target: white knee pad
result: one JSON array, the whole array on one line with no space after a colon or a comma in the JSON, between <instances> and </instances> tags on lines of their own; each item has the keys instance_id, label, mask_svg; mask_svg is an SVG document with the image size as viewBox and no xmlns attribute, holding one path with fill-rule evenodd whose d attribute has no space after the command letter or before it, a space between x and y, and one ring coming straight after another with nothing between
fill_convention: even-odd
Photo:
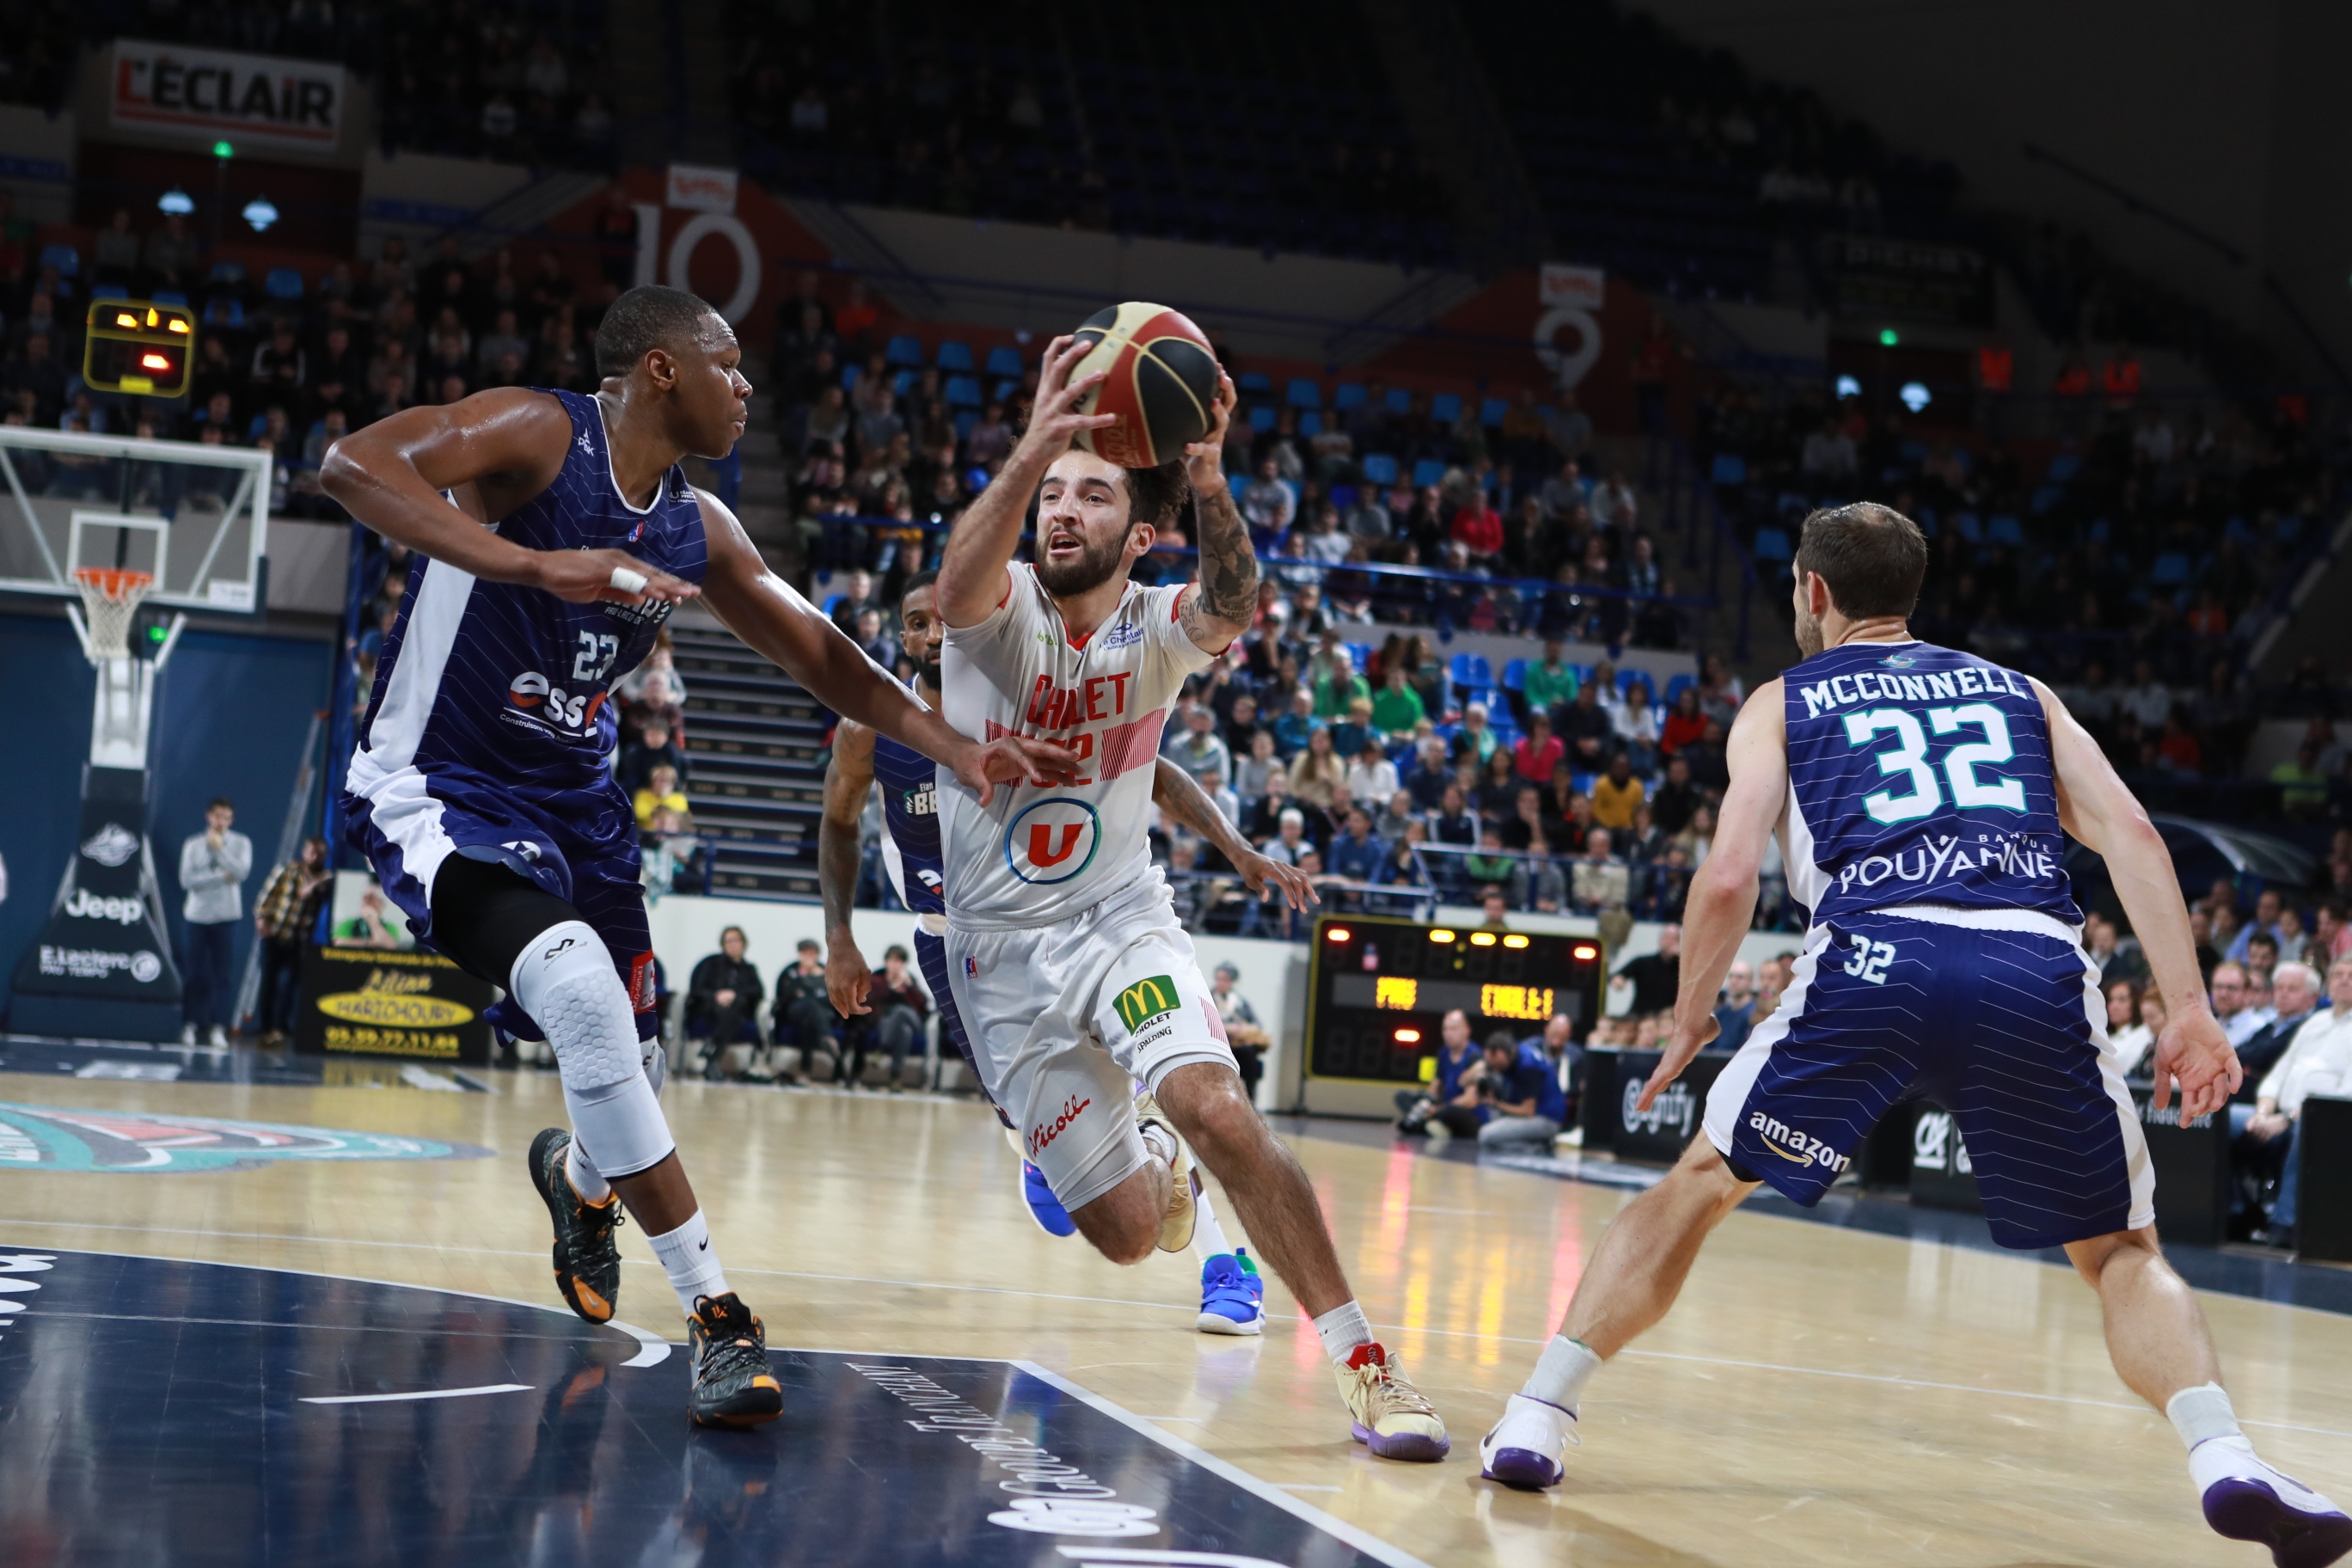
<instances>
[{"instance_id":1,"label":"white knee pad","mask_svg":"<svg viewBox=\"0 0 2352 1568\"><path fill-rule=\"evenodd\" d=\"M624 1177L646 1170L667 1156L675 1147L646 1072L629 996L600 937L583 921L565 921L542 932L516 960L509 976L511 993L540 1026L553 1049L576 1136L605 1177Z\"/></svg>"}]
</instances>

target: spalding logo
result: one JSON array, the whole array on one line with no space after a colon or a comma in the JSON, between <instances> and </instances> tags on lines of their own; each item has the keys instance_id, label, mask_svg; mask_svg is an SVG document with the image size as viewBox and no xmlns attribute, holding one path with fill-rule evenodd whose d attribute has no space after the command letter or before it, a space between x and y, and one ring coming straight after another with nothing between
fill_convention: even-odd
<instances>
[{"instance_id":1,"label":"spalding logo","mask_svg":"<svg viewBox=\"0 0 2352 1568\"><path fill-rule=\"evenodd\" d=\"M109 868L120 868L139 852L140 842L137 837L119 824L108 823L81 846L81 855Z\"/></svg>"},{"instance_id":2,"label":"spalding logo","mask_svg":"<svg viewBox=\"0 0 2352 1568\"><path fill-rule=\"evenodd\" d=\"M1003 847L1008 865L1018 878L1034 885L1053 885L1076 878L1089 866L1100 843L1100 825L1095 809L1085 801L1070 797L1050 797L1033 803L1015 816L1007 830Z\"/></svg>"}]
</instances>

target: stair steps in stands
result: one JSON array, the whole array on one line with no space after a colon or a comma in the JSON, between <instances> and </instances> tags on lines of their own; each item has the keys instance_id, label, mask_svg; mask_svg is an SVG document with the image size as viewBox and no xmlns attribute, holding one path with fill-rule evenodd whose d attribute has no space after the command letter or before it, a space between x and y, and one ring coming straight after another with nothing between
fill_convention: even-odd
<instances>
[{"instance_id":1,"label":"stair steps in stands","mask_svg":"<svg viewBox=\"0 0 2352 1568\"><path fill-rule=\"evenodd\" d=\"M784 674L718 626L687 613L670 622L674 661L687 689L684 748L688 761L687 792L698 831L706 838L711 858L711 892L731 896L800 900L818 897L816 848L831 715Z\"/></svg>"}]
</instances>

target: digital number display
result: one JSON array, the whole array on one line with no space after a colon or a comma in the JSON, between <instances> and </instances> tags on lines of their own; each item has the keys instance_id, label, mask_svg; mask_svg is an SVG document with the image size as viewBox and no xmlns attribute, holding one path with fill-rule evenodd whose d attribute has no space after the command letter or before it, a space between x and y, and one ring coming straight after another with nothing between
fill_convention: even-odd
<instances>
[{"instance_id":1,"label":"digital number display","mask_svg":"<svg viewBox=\"0 0 2352 1568\"><path fill-rule=\"evenodd\" d=\"M1444 1016L1457 1008L1469 1016L1474 1041L1502 1027L1521 1038L1534 1034L1555 1014L1566 1015L1578 1030L1600 1011L1604 972L1600 942L1591 937L1425 926L1396 920L1326 916L1318 924L1311 946L1307 1067L1310 1076L1417 1083L1441 1045Z\"/></svg>"}]
</instances>

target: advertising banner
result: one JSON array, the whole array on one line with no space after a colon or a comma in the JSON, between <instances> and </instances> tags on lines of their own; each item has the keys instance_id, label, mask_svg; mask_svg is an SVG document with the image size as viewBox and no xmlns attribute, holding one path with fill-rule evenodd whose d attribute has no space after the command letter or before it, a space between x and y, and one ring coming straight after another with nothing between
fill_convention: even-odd
<instances>
[{"instance_id":1,"label":"advertising banner","mask_svg":"<svg viewBox=\"0 0 2352 1568\"><path fill-rule=\"evenodd\" d=\"M182 990L167 931L152 856L145 837L145 775L138 770L87 768L79 837L37 940L20 960L15 973L13 1026L22 1031L124 1038L167 1038L176 1031Z\"/></svg>"},{"instance_id":2,"label":"advertising banner","mask_svg":"<svg viewBox=\"0 0 2352 1568\"><path fill-rule=\"evenodd\" d=\"M219 51L131 39L117 39L108 90L110 122L117 128L175 136L207 144L223 140L240 151L252 147L331 152L340 138L346 95L346 74L341 65Z\"/></svg>"},{"instance_id":3,"label":"advertising banner","mask_svg":"<svg viewBox=\"0 0 2352 1568\"><path fill-rule=\"evenodd\" d=\"M483 1016L495 999L494 987L470 975L443 956L425 951L312 945L306 947L295 1036L295 1049L303 1053L394 1057L484 1067L490 1058L490 1029Z\"/></svg>"}]
</instances>

